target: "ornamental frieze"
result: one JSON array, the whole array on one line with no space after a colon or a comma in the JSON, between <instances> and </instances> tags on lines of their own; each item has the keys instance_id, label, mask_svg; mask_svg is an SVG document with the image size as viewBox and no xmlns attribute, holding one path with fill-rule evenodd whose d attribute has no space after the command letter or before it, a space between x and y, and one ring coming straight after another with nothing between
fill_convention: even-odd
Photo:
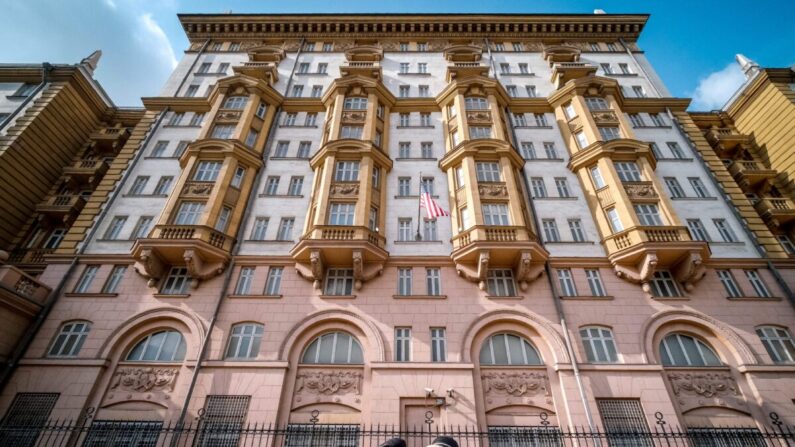
<instances>
[{"instance_id":1,"label":"ornamental frieze","mask_svg":"<svg viewBox=\"0 0 795 447\"><path fill-rule=\"evenodd\" d=\"M548 377L546 371L530 371L510 370L508 371L485 371L481 375L483 394L485 399L487 410L507 405L521 404L537 406L543 408L551 408L552 401Z\"/></svg>"},{"instance_id":2,"label":"ornamental frieze","mask_svg":"<svg viewBox=\"0 0 795 447\"><path fill-rule=\"evenodd\" d=\"M366 112L362 111L342 111L342 120L348 122L364 122L366 119Z\"/></svg>"},{"instance_id":3,"label":"ornamental frieze","mask_svg":"<svg viewBox=\"0 0 795 447\"><path fill-rule=\"evenodd\" d=\"M478 187L479 195L484 197L493 198L504 198L508 196L507 185L500 183L495 184L479 184Z\"/></svg>"},{"instance_id":4,"label":"ornamental frieze","mask_svg":"<svg viewBox=\"0 0 795 447\"><path fill-rule=\"evenodd\" d=\"M338 371L308 371L299 373L296 379L296 394L304 393L329 396L330 395L347 394L351 393L357 395L361 395L362 371L349 371L340 370Z\"/></svg>"},{"instance_id":5,"label":"ornamental frieze","mask_svg":"<svg viewBox=\"0 0 795 447\"><path fill-rule=\"evenodd\" d=\"M596 124L607 123L618 123L618 118L614 111L606 110L608 111L593 111L592 114L594 120Z\"/></svg>"},{"instance_id":6,"label":"ornamental frieze","mask_svg":"<svg viewBox=\"0 0 795 447\"><path fill-rule=\"evenodd\" d=\"M111 379L108 391L102 405L108 406L127 401L148 401L154 404L167 407L179 373L179 367L143 367L119 367L114 374Z\"/></svg>"},{"instance_id":7,"label":"ornamental frieze","mask_svg":"<svg viewBox=\"0 0 795 447\"><path fill-rule=\"evenodd\" d=\"M692 371L680 372L669 372L667 375L677 402L684 411L703 406L723 406L744 409L746 405L735 379L727 372Z\"/></svg>"},{"instance_id":8,"label":"ornamental frieze","mask_svg":"<svg viewBox=\"0 0 795 447\"><path fill-rule=\"evenodd\" d=\"M491 120L491 115L489 111L467 111L466 114L467 122L475 124L482 124L491 123L492 119Z\"/></svg>"},{"instance_id":9,"label":"ornamental frieze","mask_svg":"<svg viewBox=\"0 0 795 447\"><path fill-rule=\"evenodd\" d=\"M233 122L239 121L242 115L242 111L238 110L220 110L216 116L216 121Z\"/></svg>"},{"instance_id":10,"label":"ornamental frieze","mask_svg":"<svg viewBox=\"0 0 795 447\"><path fill-rule=\"evenodd\" d=\"M206 196L210 194L213 188L214 184L207 182L186 182L183 187L181 194L185 195Z\"/></svg>"},{"instance_id":11,"label":"ornamental frieze","mask_svg":"<svg viewBox=\"0 0 795 447\"><path fill-rule=\"evenodd\" d=\"M359 191L359 183L332 183L330 190L330 194L333 196L338 196L349 197L358 195Z\"/></svg>"},{"instance_id":12,"label":"ornamental frieze","mask_svg":"<svg viewBox=\"0 0 795 447\"><path fill-rule=\"evenodd\" d=\"M638 200L645 199L657 199L658 195L652 183L653 182L635 182L631 183L624 183L624 187L626 192L630 199L634 199Z\"/></svg>"}]
</instances>

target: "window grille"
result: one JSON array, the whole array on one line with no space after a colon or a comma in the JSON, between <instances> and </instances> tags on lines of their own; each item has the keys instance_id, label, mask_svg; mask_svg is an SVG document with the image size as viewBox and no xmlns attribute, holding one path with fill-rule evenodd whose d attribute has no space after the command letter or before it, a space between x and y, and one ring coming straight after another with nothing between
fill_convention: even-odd
<instances>
[{"instance_id":1,"label":"window grille","mask_svg":"<svg viewBox=\"0 0 795 447\"><path fill-rule=\"evenodd\" d=\"M645 439L632 435L639 432L648 432L649 428L639 401L630 399L597 399L597 403L601 417L605 430L608 434L610 445L618 447L644 447L653 445L650 439ZM627 437L620 436L625 434Z\"/></svg>"}]
</instances>

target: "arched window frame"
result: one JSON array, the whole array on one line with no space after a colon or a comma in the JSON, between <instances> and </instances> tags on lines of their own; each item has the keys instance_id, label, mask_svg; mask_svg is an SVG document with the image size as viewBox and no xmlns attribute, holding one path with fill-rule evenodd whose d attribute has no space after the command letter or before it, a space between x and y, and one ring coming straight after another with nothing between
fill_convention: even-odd
<instances>
[{"instance_id":1,"label":"arched window frame","mask_svg":"<svg viewBox=\"0 0 795 447\"><path fill-rule=\"evenodd\" d=\"M73 320L62 323L48 350L48 357L57 357L64 358L77 357L91 329L91 322L84 320Z\"/></svg>"},{"instance_id":2,"label":"arched window frame","mask_svg":"<svg viewBox=\"0 0 795 447\"><path fill-rule=\"evenodd\" d=\"M586 354L588 361L592 363L618 363L618 351L612 329L606 326L592 325L580 327L580 335ZM597 330L596 334L592 333Z\"/></svg>"},{"instance_id":3,"label":"arched window frame","mask_svg":"<svg viewBox=\"0 0 795 447\"><path fill-rule=\"evenodd\" d=\"M354 365L362 365L364 362L363 350L361 344L355 336L347 332L341 331L330 331L313 338L307 345L301 355L300 360L300 364L331 364ZM341 335L349 337L349 341L346 356L346 362L339 362L335 361L338 337ZM322 342L331 336L331 352L329 356L331 362L320 362ZM311 361L306 361L310 351L314 347L314 359ZM361 362L355 361L356 350L357 348L361 358ZM317 347L314 346L317 343Z\"/></svg>"},{"instance_id":4,"label":"arched window frame","mask_svg":"<svg viewBox=\"0 0 795 447\"><path fill-rule=\"evenodd\" d=\"M136 342L125 357L125 361L134 362L180 362L184 360L186 349L186 344L185 339L181 332L174 329L164 329L151 332ZM170 358L160 358L163 354L162 350L169 338L170 334L177 334L179 338ZM156 348L156 354L154 359L144 358L151 343ZM139 358L132 358L139 346L143 346L141 349ZM156 338L160 334L167 334L161 339Z\"/></svg>"},{"instance_id":5,"label":"arched window frame","mask_svg":"<svg viewBox=\"0 0 795 447\"><path fill-rule=\"evenodd\" d=\"M264 331L264 325L253 322L243 322L232 325L224 356L225 359L235 360L242 359L253 359L257 358L260 350L261 342Z\"/></svg>"},{"instance_id":6,"label":"arched window frame","mask_svg":"<svg viewBox=\"0 0 795 447\"><path fill-rule=\"evenodd\" d=\"M716 351L707 343L698 337L689 334L678 332L673 332L662 338L658 347L659 351L660 361L664 366L673 367L712 367L725 366ZM695 364L688 354L684 344L687 339L693 340L699 355L700 364ZM670 350L672 346L667 345L670 343L677 343L684 357L687 364L676 364ZM714 361L705 356L705 352L714 357Z\"/></svg>"},{"instance_id":7,"label":"arched window frame","mask_svg":"<svg viewBox=\"0 0 795 447\"><path fill-rule=\"evenodd\" d=\"M519 335L508 332L499 332L491 335L483 341L478 357L481 365L490 366L538 366L543 365L543 360L537 348L527 339ZM521 361L515 363L511 352L511 347L508 341L509 336L519 339L523 348L529 348L529 352L535 355L535 359L529 358L527 349L522 349L521 354ZM501 342L504 343L507 360L507 363L497 363L494 351L494 343L501 343L496 339L501 336ZM483 361L485 349L488 353L489 360L485 362Z\"/></svg>"},{"instance_id":8,"label":"arched window frame","mask_svg":"<svg viewBox=\"0 0 795 447\"><path fill-rule=\"evenodd\" d=\"M368 104L368 98L365 96L347 96L344 101L343 108L345 110L367 110Z\"/></svg>"},{"instance_id":9,"label":"arched window frame","mask_svg":"<svg viewBox=\"0 0 795 447\"><path fill-rule=\"evenodd\" d=\"M778 364L791 364L795 363L795 341L787 328L775 325L764 325L756 328L756 332L771 359Z\"/></svg>"},{"instance_id":10,"label":"arched window frame","mask_svg":"<svg viewBox=\"0 0 795 447\"><path fill-rule=\"evenodd\" d=\"M249 97L245 95L232 95L225 98L224 103L222 108L226 109L230 109L239 110L244 109L249 99Z\"/></svg>"},{"instance_id":11,"label":"arched window frame","mask_svg":"<svg viewBox=\"0 0 795 447\"><path fill-rule=\"evenodd\" d=\"M465 110L489 110L490 106L487 98L482 96L466 96L464 100L465 104Z\"/></svg>"}]
</instances>

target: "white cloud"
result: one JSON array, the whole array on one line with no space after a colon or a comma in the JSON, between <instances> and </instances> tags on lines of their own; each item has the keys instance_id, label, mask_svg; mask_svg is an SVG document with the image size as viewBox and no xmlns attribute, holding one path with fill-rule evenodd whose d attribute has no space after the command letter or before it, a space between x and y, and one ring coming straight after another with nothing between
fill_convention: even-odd
<instances>
[{"instance_id":1,"label":"white cloud","mask_svg":"<svg viewBox=\"0 0 795 447\"><path fill-rule=\"evenodd\" d=\"M140 18L142 29L147 36L138 35L140 41L148 43L150 49L169 65L171 69L174 69L178 63L175 53L167 36L163 30L152 17L151 13L144 13ZM150 38L152 42L147 42Z\"/></svg>"},{"instance_id":2,"label":"white cloud","mask_svg":"<svg viewBox=\"0 0 795 447\"><path fill-rule=\"evenodd\" d=\"M733 62L721 70L712 73L700 80L698 85L693 94L693 100L691 108L695 110L712 110L721 108L732 95L745 81L745 77L737 63Z\"/></svg>"}]
</instances>

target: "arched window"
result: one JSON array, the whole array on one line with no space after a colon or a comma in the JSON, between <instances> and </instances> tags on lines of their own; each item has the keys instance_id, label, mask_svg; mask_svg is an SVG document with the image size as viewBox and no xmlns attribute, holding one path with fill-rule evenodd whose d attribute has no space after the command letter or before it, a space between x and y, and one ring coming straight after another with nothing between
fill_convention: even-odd
<instances>
[{"instance_id":1,"label":"arched window","mask_svg":"<svg viewBox=\"0 0 795 447\"><path fill-rule=\"evenodd\" d=\"M86 321L74 321L63 324L49 351L48 355L51 357L73 357L77 356L90 330L90 323Z\"/></svg>"},{"instance_id":2,"label":"arched window","mask_svg":"<svg viewBox=\"0 0 795 447\"><path fill-rule=\"evenodd\" d=\"M480 353L480 364L485 365L541 365L542 361L540 355L530 342L525 339L515 335L504 333L500 333L489 337L483 344Z\"/></svg>"},{"instance_id":3,"label":"arched window","mask_svg":"<svg viewBox=\"0 0 795 447\"><path fill-rule=\"evenodd\" d=\"M489 105L487 99L483 97L465 97L465 110L489 110Z\"/></svg>"},{"instance_id":4,"label":"arched window","mask_svg":"<svg viewBox=\"0 0 795 447\"><path fill-rule=\"evenodd\" d=\"M186 350L186 345L183 336L178 331L170 330L166 330L150 334L136 344L134 348L128 354L126 360L131 361L159 362L183 361Z\"/></svg>"},{"instance_id":5,"label":"arched window","mask_svg":"<svg viewBox=\"0 0 795 447\"><path fill-rule=\"evenodd\" d=\"M363 355L361 346L356 338L344 332L331 332L320 336L314 339L305 350L301 359L301 363L308 364L363 364Z\"/></svg>"},{"instance_id":6,"label":"arched window","mask_svg":"<svg viewBox=\"0 0 795 447\"><path fill-rule=\"evenodd\" d=\"M245 96L228 96L225 100L223 108L230 109L243 109L247 103L249 97Z\"/></svg>"},{"instance_id":7,"label":"arched window","mask_svg":"<svg viewBox=\"0 0 795 447\"><path fill-rule=\"evenodd\" d=\"M588 361L594 363L614 363L618 361L616 348L611 329L604 327L593 326L583 328L579 331L584 345Z\"/></svg>"},{"instance_id":8,"label":"arched window","mask_svg":"<svg viewBox=\"0 0 795 447\"><path fill-rule=\"evenodd\" d=\"M706 344L700 340L684 334L675 333L667 336L663 339L660 345L660 354L663 366L687 366L692 367L715 366L721 366L722 364L715 352Z\"/></svg>"},{"instance_id":9,"label":"arched window","mask_svg":"<svg viewBox=\"0 0 795 447\"><path fill-rule=\"evenodd\" d=\"M756 328L756 333L760 338L773 361L777 363L795 363L795 342L787 329L781 327L771 326L764 326Z\"/></svg>"},{"instance_id":10,"label":"arched window","mask_svg":"<svg viewBox=\"0 0 795 447\"><path fill-rule=\"evenodd\" d=\"M226 351L225 358L242 359L256 358L259 352L262 335L264 331L263 325L254 323L241 323L233 326Z\"/></svg>"},{"instance_id":11,"label":"arched window","mask_svg":"<svg viewBox=\"0 0 795 447\"><path fill-rule=\"evenodd\" d=\"M346 97L344 101L344 109L349 110L367 110L368 99L365 97Z\"/></svg>"}]
</instances>

